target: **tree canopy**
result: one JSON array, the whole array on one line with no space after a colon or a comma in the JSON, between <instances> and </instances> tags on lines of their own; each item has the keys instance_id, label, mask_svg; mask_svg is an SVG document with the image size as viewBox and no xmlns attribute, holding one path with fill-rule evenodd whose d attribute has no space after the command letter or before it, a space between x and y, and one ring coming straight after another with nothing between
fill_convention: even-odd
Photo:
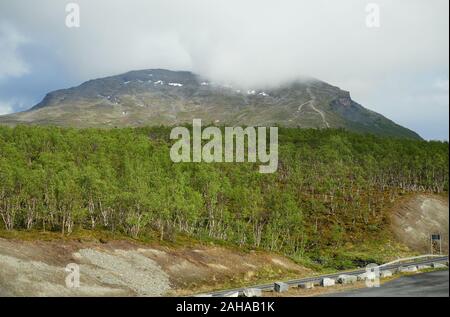
<instances>
[{"instance_id":1,"label":"tree canopy","mask_svg":"<svg viewBox=\"0 0 450 317\"><path fill-rule=\"evenodd\" d=\"M403 192L448 192L448 142L406 140L356 134L340 130L308 130L279 128L280 155L278 171L273 174L259 174L258 163L174 163L170 160L170 127L112 129L108 130L18 126L14 128L0 127L0 207L1 225L7 230L19 229L57 231L69 235L75 228L112 230L136 237L150 231L162 239L170 239L173 234L182 233L193 237L214 239L293 254L302 254L326 247L337 247L347 242L379 234L387 222L385 207Z\"/></svg>"}]
</instances>

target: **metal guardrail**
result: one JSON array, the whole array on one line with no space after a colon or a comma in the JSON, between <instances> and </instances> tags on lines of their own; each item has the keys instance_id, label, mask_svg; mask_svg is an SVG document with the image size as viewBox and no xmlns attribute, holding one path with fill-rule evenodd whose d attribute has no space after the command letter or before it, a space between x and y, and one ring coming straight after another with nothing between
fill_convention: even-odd
<instances>
[{"instance_id":1,"label":"metal guardrail","mask_svg":"<svg viewBox=\"0 0 450 317\"><path fill-rule=\"evenodd\" d=\"M448 258L448 255L436 255L431 254L427 255L422 255L413 257L403 258L398 259L384 264L377 266L380 268L391 265L406 261L412 261L421 259L426 258L441 258L447 256Z\"/></svg>"},{"instance_id":2,"label":"metal guardrail","mask_svg":"<svg viewBox=\"0 0 450 317\"><path fill-rule=\"evenodd\" d=\"M448 261L448 255L423 255L414 257L398 259L391 262L377 266L386 270L391 269L397 269L402 266L407 263L399 263L406 261L413 261L407 264L410 265L422 265L431 264L435 262L439 262ZM283 282L289 285L297 285L301 283L312 282L320 280L324 278L337 278L340 274L351 275L358 275L367 272L366 269L358 269L360 270L348 271L316 276L290 280ZM210 292L196 295L198 296L202 296L221 297L231 293L236 294L234 293L242 294L244 290L251 288L253 289L268 290L273 290L274 282L269 284L265 284L253 286L231 289L219 291Z\"/></svg>"}]
</instances>

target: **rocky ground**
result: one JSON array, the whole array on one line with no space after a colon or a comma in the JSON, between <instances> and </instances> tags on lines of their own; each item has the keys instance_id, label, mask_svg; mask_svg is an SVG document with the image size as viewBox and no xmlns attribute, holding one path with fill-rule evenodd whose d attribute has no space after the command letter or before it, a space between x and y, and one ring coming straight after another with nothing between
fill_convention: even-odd
<instances>
[{"instance_id":1,"label":"rocky ground","mask_svg":"<svg viewBox=\"0 0 450 317\"><path fill-rule=\"evenodd\" d=\"M273 254L258 252L243 252L215 246L182 247L178 248L166 247L154 247L121 241L112 241L107 243L68 241L25 241L6 239L0 239L0 296L141 296L184 295L216 288L228 287L237 283L252 283L264 278L294 275L309 275L310 271L295 264L286 258ZM70 274L64 270L69 263L78 264L80 275L80 288L70 288L66 286L66 277Z\"/></svg>"}]
</instances>

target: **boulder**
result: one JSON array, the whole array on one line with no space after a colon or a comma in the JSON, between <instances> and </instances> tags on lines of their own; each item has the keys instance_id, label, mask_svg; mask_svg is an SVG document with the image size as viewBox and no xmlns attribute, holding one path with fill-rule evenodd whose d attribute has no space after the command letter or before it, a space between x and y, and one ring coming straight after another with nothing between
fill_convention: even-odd
<instances>
[{"instance_id":1,"label":"boulder","mask_svg":"<svg viewBox=\"0 0 450 317\"><path fill-rule=\"evenodd\" d=\"M243 292L244 297L261 297L262 295L262 291L261 289L253 288L248 288L250 289L245 289Z\"/></svg>"},{"instance_id":2,"label":"boulder","mask_svg":"<svg viewBox=\"0 0 450 317\"><path fill-rule=\"evenodd\" d=\"M344 275L339 275L338 280L337 278L338 283L343 284L352 284L357 282L357 276L349 275L342 274Z\"/></svg>"},{"instance_id":3,"label":"boulder","mask_svg":"<svg viewBox=\"0 0 450 317\"><path fill-rule=\"evenodd\" d=\"M417 272L417 266L408 266L406 267L399 267L398 270L399 273L408 273Z\"/></svg>"},{"instance_id":4,"label":"boulder","mask_svg":"<svg viewBox=\"0 0 450 317\"><path fill-rule=\"evenodd\" d=\"M417 268L419 271L422 270L431 269L431 266L429 265L418 265Z\"/></svg>"},{"instance_id":5,"label":"boulder","mask_svg":"<svg viewBox=\"0 0 450 317\"><path fill-rule=\"evenodd\" d=\"M305 283L301 283L297 286L300 288L305 289L310 289L314 288L314 282L303 282Z\"/></svg>"},{"instance_id":6,"label":"boulder","mask_svg":"<svg viewBox=\"0 0 450 317\"><path fill-rule=\"evenodd\" d=\"M408 266L409 273L410 272L417 272L418 271L417 266L413 265L412 266Z\"/></svg>"},{"instance_id":7,"label":"boulder","mask_svg":"<svg viewBox=\"0 0 450 317\"><path fill-rule=\"evenodd\" d=\"M323 278L321 281L321 286L326 287L334 286L335 284L335 280L330 278Z\"/></svg>"},{"instance_id":8,"label":"boulder","mask_svg":"<svg viewBox=\"0 0 450 317\"><path fill-rule=\"evenodd\" d=\"M432 267L436 269L439 268L439 269L442 268L446 268L446 265L441 263L434 263L433 262Z\"/></svg>"},{"instance_id":9,"label":"boulder","mask_svg":"<svg viewBox=\"0 0 450 317\"><path fill-rule=\"evenodd\" d=\"M289 285L283 282L277 282L275 283L274 284L274 288L275 292L279 292L279 293L283 292L288 291L289 287Z\"/></svg>"},{"instance_id":10,"label":"boulder","mask_svg":"<svg viewBox=\"0 0 450 317\"><path fill-rule=\"evenodd\" d=\"M363 273L358 275L357 276L357 280L360 281L364 281L366 280L368 275L366 274L368 273Z\"/></svg>"},{"instance_id":11,"label":"boulder","mask_svg":"<svg viewBox=\"0 0 450 317\"><path fill-rule=\"evenodd\" d=\"M363 273L357 276L357 280L359 281L372 280L372 281L376 279L377 277L377 273L373 272L365 272L367 273Z\"/></svg>"},{"instance_id":12,"label":"boulder","mask_svg":"<svg viewBox=\"0 0 450 317\"><path fill-rule=\"evenodd\" d=\"M314 280L313 282L314 286L321 286L322 284L321 285L322 282L319 278L318 280Z\"/></svg>"}]
</instances>

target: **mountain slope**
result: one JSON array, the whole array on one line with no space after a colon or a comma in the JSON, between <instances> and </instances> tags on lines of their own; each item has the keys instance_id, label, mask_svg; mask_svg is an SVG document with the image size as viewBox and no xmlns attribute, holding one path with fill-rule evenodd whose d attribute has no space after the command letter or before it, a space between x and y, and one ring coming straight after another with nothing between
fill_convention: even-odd
<instances>
[{"instance_id":1,"label":"mountain slope","mask_svg":"<svg viewBox=\"0 0 450 317\"><path fill-rule=\"evenodd\" d=\"M279 125L289 127L314 128L344 128L358 132L409 138L421 139L416 133L398 125L381 115L366 109L352 100L349 93L329 84L317 80L299 81L274 89L260 90L243 90L227 85L222 85L207 81L192 73L157 69L151 70L134 71L115 76L88 81L77 87L51 92L38 104L28 111L0 117L0 124L49 124L82 127L112 127L154 125L172 125L191 122L195 118L201 118L206 123L237 125Z\"/></svg>"}]
</instances>

